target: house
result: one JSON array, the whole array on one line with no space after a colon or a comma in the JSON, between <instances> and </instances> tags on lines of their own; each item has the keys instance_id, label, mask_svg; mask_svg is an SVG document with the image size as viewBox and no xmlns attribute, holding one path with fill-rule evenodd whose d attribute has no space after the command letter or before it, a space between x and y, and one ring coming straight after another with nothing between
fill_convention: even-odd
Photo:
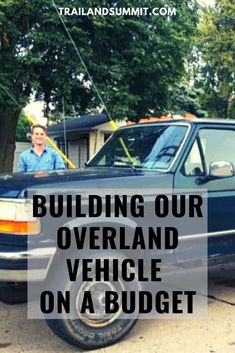
<instances>
[{"instance_id":1,"label":"house","mask_svg":"<svg viewBox=\"0 0 235 353\"><path fill-rule=\"evenodd\" d=\"M105 114L91 114L78 117L78 118L67 120L61 123L49 126L47 130L48 135L56 142L58 147L62 150L75 165L75 166L79 168L83 167L85 162L91 158L102 146L104 143L113 132L111 125L109 121L109 117ZM119 126L127 125L125 121L117 122L118 127Z\"/></svg>"},{"instance_id":2,"label":"house","mask_svg":"<svg viewBox=\"0 0 235 353\"><path fill-rule=\"evenodd\" d=\"M15 147L14 157L13 168L12 172L17 172L18 170L19 157L22 152L29 148L30 148L31 144L30 142L16 142Z\"/></svg>"}]
</instances>

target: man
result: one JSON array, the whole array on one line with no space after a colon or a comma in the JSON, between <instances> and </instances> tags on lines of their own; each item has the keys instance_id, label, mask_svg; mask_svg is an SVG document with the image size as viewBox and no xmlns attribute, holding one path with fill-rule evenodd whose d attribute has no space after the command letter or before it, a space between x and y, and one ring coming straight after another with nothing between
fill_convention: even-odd
<instances>
[{"instance_id":1,"label":"man","mask_svg":"<svg viewBox=\"0 0 235 353\"><path fill-rule=\"evenodd\" d=\"M65 165L61 156L54 150L46 145L46 139L47 135L45 126L37 124L32 127L32 140L33 146L29 149L20 154L18 170L21 172L36 171L44 170L42 171L50 170L65 169Z\"/></svg>"}]
</instances>

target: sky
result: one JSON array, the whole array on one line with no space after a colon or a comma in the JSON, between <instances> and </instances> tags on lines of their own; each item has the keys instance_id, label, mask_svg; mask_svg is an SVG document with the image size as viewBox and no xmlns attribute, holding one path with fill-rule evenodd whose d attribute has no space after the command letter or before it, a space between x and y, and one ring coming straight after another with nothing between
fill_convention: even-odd
<instances>
[{"instance_id":1,"label":"sky","mask_svg":"<svg viewBox=\"0 0 235 353\"><path fill-rule=\"evenodd\" d=\"M215 4L215 0L198 0L201 5L205 5L212 6Z\"/></svg>"}]
</instances>

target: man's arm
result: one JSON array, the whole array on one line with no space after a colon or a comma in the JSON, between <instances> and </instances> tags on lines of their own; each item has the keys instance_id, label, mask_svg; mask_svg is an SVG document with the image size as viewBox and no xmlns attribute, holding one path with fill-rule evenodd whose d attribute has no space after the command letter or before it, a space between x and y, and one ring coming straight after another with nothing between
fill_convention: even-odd
<instances>
[{"instance_id":1,"label":"man's arm","mask_svg":"<svg viewBox=\"0 0 235 353\"><path fill-rule=\"evenodd\" d=\"M59 153L58 154L55 150L54 152L54 159L55 157L54 164L54 168L55 170L62 169L66 169L65 163L64 162L62 158Z\"/></svg>"},{"instance_id":2,"label":"man's arm","mask_svg":"<svg viewBox=\"0 0 235 353\"><path fill-rule=\"evenodd\" d=\"M18 167L18 171L21 172L26 172L27 170L27 166L25 162L23 154L21 153L19 158Z\"/></svg>"}]
</instances>

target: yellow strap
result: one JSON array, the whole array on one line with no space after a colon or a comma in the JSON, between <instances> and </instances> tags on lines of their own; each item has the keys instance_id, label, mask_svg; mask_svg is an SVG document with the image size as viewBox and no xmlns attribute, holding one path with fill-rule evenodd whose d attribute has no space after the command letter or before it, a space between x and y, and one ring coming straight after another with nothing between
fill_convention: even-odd
<instances>
[{"instance_id":1,"label":"yellow strap","mask_svg":"<svg viewBox=\"0 0 235 353\"><path fill-rule=\"evenodd\" d=\"M121 137L120 136L119 141L127 157L133 166L134 166L134 162L131 156L125 143Z\"/></svg>"},{"instance_id":2,"label":"yellow strap","mask_svg":"<svg viewBox=\"0 0 235 353\"><path fill-rule=\"evenodd\" d=\"M115 121L111 120L110 119L110 123L113 130L116 131L118 128L118 126Z\"/></svg>"},{"instance_id":3,"label":"yellow strap","mask_svg":"<svg viewBox=\"0 0 235 353\"><path fill-rule=\"evenodd\" d=\"M126 145L122 138L120 136L119 141L127 157L131 163L133 166L134 164L134 163L133 159L130 154ZM118 130L118 126L115 121L111 120L110 121L111 127L112 127L114 131Z\"/></svg>"}]
</instances>

